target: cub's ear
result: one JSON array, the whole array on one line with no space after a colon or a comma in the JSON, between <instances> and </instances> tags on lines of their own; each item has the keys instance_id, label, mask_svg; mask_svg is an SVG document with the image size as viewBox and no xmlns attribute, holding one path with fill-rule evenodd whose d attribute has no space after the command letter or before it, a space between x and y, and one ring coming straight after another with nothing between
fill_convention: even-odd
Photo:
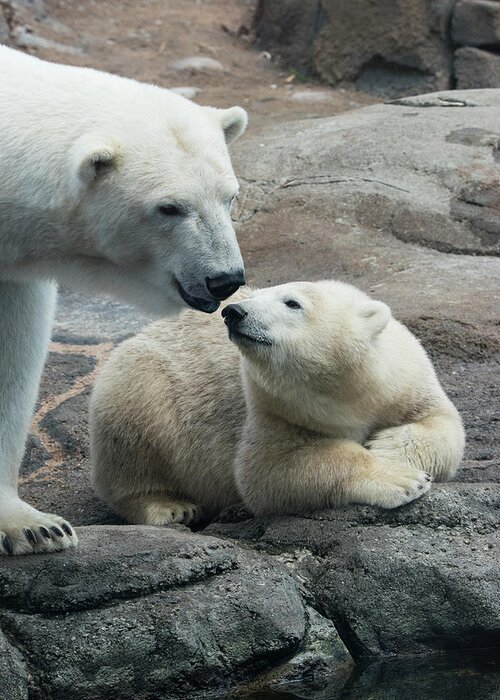
<instances>
[{"instance_id":1,"label":"cub's ear","mask_svg":"<svg viewBox=\"0 0 500 700\"><path fill-rule=\"evenodd\" d=\"M381 301L369 300L358 304L357 309L358 316L361 318L364 325L369 331L372 337L376 336L379 333L385 328L391 317L391 312L389 307Z\"/></svg>"},{"instance_id":2,"label":"cub's ear","mask_svg":"<svg viewBox=\"0 0 500 700\"><path fill-rule=\"evenodd\" d=\"M88 184L96 179L103 173L116 165L118 151L116 145L110 140L98 135L84 135L74 144L71 156L73 173L76 177L75 180L81 184Z\"/></svg>"},{"instance_id":3,"label":"cub's ear","mask_svg":"<svg viewBox=\"0 0 500 700\"><path fill-rule=\"evenodd\" d=\"M242 108L238 106L226 109L218 109L208 108L216 114L225 137L226 143L230 143L239 137L246 129L248 121L248 117L246 111Z\"/></svg>"}]
</instances>

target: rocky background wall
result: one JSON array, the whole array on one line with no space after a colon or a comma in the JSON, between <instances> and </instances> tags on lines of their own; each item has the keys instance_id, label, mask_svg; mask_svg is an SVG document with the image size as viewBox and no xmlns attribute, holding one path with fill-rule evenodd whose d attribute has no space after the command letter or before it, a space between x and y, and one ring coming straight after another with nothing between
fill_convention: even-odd
<instances>
[{"instance_id":1,"label":"rocky background wall","mask_svg":"<svg viewBox=\"0 0 500 700\"><path fill-rule=\"evenodd\" d=\"M316 76L332 85L352 84L362 90L385 97L394 97L456 87L460 89L500 87L500 0L260 0L256 27L259 40L273 55L307 76Z\"/></svg>"}]
</instances>

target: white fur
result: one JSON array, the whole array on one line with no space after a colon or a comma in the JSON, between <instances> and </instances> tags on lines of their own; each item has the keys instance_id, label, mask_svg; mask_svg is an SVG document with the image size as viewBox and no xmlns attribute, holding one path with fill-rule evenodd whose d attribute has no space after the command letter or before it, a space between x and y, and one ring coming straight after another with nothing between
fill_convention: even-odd
<instances>
[{"instance_id":1,"label":"white fur","mask_svg":"<svg viewBox=\"0 0 500 700\"><path fill-rule=\"evenodd\" d=\"M0 45L0 543L0 552L47 551L77 542L73 534L31 546L21 531L54 521L23 504L17 498L16 479L26 433L49 338L54 295L51 280L94 292L99 290L137 304L153 314L175 314L185 307L176 287L176 279L192 296L207 297L205 279L242 270L242 261L230 217L230 202L238 188L225 145L245 130L247 114L239 107L223 110L202 107L170 91L93 70L48 63ZM164 216L158 207L174 203L183 208L183 216Z\"/></svg>"},{"instance_id":2,"label":"white fur","mask_svg":"<svg viewBox=\"0 0 500 700\"><path fill-rule=\"evenodd\" d=\"M102 498L132 523L161 524L175 520L196 518L195 507L210 515L241 498L254 513L296 513L344 503L366 503L392 509L417 498L429 490L431 477L442 480L453 475L463 455L464 433L460 417L440 385L430 361L417 339L392 317L388 307L347 284L329 281L314 283L293 283L253 292L243 291L233 297L246 315L228 343L220 318L202 318L190 313L168 326L160 320L115 350L95 386L91 402L91 446L95 486ZM298 310L287 307L290 301L300 304Z\"/></svg>"}]
</instances>

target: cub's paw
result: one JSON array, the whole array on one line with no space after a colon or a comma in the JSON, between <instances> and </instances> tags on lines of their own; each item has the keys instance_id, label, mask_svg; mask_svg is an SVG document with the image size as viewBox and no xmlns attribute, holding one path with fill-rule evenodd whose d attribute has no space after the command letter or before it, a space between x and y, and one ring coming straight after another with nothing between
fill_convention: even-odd
<instances>
[{"instance_id":1,"label":"cub's paw","mask_svg":"<svg viewBox=\"0 0 500 700\"><path fill-rule=\"evenodd\" d=\"M431 487L432 478L430 474L424 471L408 467L390 468L377 470L368 478L363 479L355 485L355 502L379 506L388 509L393 509L411 502L426 493Z\"/></svg>"},{"instance_id":2,"label":"cub's paw","mask_svg":"<svg viewBox=\"0 0 500 700\"><path fill-rule=\"evenodd\" d=\"M407 460L407 451L411 446L412 442L410 429L408 425L403 425L381 430L374 433L364 445L365 448L369 450L373 457L380 460L395 461L399 463Z\"/></svg>"},{"instance_id":3,"label":"cub's paw","mask_svg":"<svg viewBox=\"0 0 500 700\"><path fill-rule=\"evenodd\" d=\"M145 505L143 524L159 526L175 523L181 523L187 525L195 522L199 520L201 516L201 508L190 502L167 500L164 501L158 500Z\"/></svg>"},{"instance_id":4,"label":"cub's paw","mask_svg":"<svg viewBox=\"0 0 500 700\"><path fill-rule=\"evenodd\" d=\"M47 553L75 547L77 543L77 537L71 525L64 519L56 515L41 512L18 500L5 503L0 501L0 556Z\"/></svg>"}]
</instances>

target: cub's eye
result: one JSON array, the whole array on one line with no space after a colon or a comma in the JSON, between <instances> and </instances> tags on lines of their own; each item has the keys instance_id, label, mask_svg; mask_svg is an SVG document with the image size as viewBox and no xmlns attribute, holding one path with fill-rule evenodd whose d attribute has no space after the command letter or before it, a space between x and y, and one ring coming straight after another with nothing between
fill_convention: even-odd
<instances>
[{"instance_id":1,"label":"cub's eye","mask_svg":"<svg viewBox=\"0 0 500 700\"><path fill-rule=\"evenodd\" d=\"M295 300L291 299L288 300L284 302L287 307L291 309L300 309L302 308L300 303Z\"/></svg>"},{"instance_id":2,"label":"cub's eye","mask_svg":"<svg viewBox=\"0 0 500 700\"><path fill-rule=\"evenodd\" d=\"M173 204L169 204L165 205L161 205L159 208L159 211L162 215L171 217L176 216L181 216L183 213L181 209L177 206Z\"/></svg>"}]
</instances>

